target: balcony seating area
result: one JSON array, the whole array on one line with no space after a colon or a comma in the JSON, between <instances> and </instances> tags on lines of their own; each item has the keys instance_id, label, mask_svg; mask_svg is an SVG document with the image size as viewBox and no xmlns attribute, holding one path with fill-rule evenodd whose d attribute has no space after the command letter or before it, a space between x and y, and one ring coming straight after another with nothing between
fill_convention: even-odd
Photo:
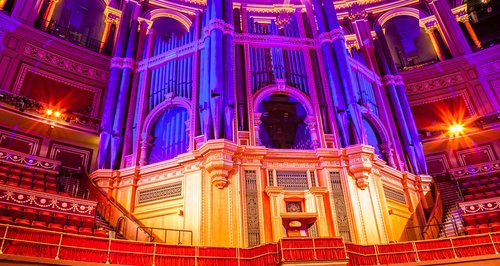
<instances>
[{"instance_id":1,"label":"balcony seating area","mask_svg":"<svg viewBox=\"0 0 500 266\"><path fill-rule=\"evenodd\" d=\"M108 237L108 232L100 228L96 228L95 218L97 202L86 200L80 200L73 197L68 193L63 191L58 191L57 184L58 171L42 169L41 168L5 160L0 161L0 191L2 198L0 202L0 223L4 224L27 227L44 230L74 234L80 234L89 236ZM22 158L22 155L15 158ZM27 154L24 158L28 158Z\"/></svg>"},{"instance_id":2,"label":"balcony seating area","mask_svg":"<svg viewBox=\"0 0 500 266\"><path fill-rule=\"evenodd\" d=\"M57 193L57 178L58 172L47 170L42 170L20 164L12 163L3 161L5 162L0 162L0 181L7 185L20 187L33 190L51 193Z\"/></svg>"},{"instance_id":3,"label":"balcony seating area","mask_svg":"<svg viewBox=\"0 0 500 266\"><path fill-rule=\"evenodd\" d=\"M464 202L460 204L461 206L463 219L465 222L465 232L470 235L493 232L500 232L500 208L494 203L490 203L489 200L498 197L500 194L500 177L496 176L475 176L464 179L459 179L458 184L463 196ZM476 213L472 213L470 212L476 207ZM481 210L480 209L483 205L487 207ZM477 207L471 206L477 203ZM469 212L467 208L470 208Z\"/></svg>"}]
</instances>

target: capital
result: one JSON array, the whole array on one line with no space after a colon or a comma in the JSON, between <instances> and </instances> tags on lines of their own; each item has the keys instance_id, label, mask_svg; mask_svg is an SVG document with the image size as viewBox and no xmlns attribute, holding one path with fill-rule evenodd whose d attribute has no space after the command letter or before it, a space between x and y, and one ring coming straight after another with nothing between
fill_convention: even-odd
<instances>
[{"instance_id":1,"label":"capital","mask_svg":"<svg viewBox=\"0 0 500 266\"><path fill-rule=\"evenodd\" d=\"M352 21L362 20L366 20L368 14L365 8L363 7L358 3L354 3L351 7L350 5L348 18Z\"/></svg>"},{"instance_id":2,"label":"capital","mask_svg":"<svg viewBox=\"0 0 500 266\"><path fill-rule=\"evenodd\" d=\"M368 186L369 182L368 180L372 172L372 160L374 157L374 148L370 146L364 145L358 145L354 146L346 147L346 151L348 158L349 166L349 170L353 175L356 180L357 187L363 190Z\"/></svg>"}]
</instances>

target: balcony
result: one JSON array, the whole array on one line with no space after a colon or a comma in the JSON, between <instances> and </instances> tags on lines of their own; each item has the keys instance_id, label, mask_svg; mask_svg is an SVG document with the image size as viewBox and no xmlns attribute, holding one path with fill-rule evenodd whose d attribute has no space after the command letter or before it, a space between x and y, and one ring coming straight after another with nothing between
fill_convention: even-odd
<instances>
[{"instance_id":1,"label":"balcony","mask_svg":"<svg viewBox=\"0 0 500 266\"><path fill-rule=\"evenodd\" d=\"M112 45L106 44L97 39L94 39L82 33L77 29L71 26L67 25L62 25L58 24L53 20L50 21L38 19L35 23L34 27L59 38L67 41L74 44L95 52L106 55L111 55Z\"/></svg>"}]
</instances>

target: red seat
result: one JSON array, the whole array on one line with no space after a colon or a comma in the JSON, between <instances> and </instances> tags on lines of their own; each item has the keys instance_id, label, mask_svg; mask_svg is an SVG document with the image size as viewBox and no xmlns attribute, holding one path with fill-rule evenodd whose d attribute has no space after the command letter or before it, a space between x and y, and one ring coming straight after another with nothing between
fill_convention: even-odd
<instances>
[{"instance_id":1,"label":"red seat","mask_svg":"<svg viewBox=\"0 0 500 266\"><path fill-rule=\"evenodd\" d=\"M78 234L78 227L69 225L65 225L64 228L64 232L67 233L74 234Z\"/></svg>"},{"instance_id":2,"label":"red seat","mask_svg":"<svg viewBox=\"0 0 500 266\"><path fill-rule=\"evenodd\" d=\"M53 223L49 223L48 225L48 229L52 231L62 232L63 228L62 225Z\"/></svg>"},{"instance_id":3,"label":"red seat","mask_svg":"<svg viewBox=\"0 0 500 266\"><path fill-rule=\"evenodd\" d=\"M71 197L71 194L68 192L64 191L60 191L58 194L62 196Z\"/></svg>"},{"instance_id":4,"label":"red seat","mask_svg":"<svg viewBox=\"0 0 500 266\"><path fill-rule=\"evenodd\" d=\"M46 185L46 192L52 193L56 193L56 185L55 183L51 183L47 182Z\"/></svg>"},{"instance_id":5,"label":"red seat","mask_svg":"<svg viewBox=\"0 0 500 266\"><path fill-rule=\"evenodd\" d=\"M8 216L12 217L14 219L19 218L21 215L22 209L21 207L10 205L12 206L8 206L7 211Z\"/></svg>"},{"instance_id":6,"label":"red seat","mask_svg":"<svg viewBox=\"0 0 500 266\"><path fill-rule=\"evenodd\" d=\"M8 216L0 216L0 223L3 224L13 224L13 220L12 217Z\"/></svg>"},{"instance_id":7,"label":"red seat","mask_svg":"<svg viewBox=\"0 0 500 266\"><path fill-rule=\"evenodd\" d=\"M82 226L81 225L81 221L80 217L75 216L71 216L71 214L68 219L68 224L71 225L78 227Z\"/></svg>"},{"instance_id":8,"label":"red seat","mask_svg":"<svg viewBox=\"0 0 500 266\"><path fill-rule=\"evenodd\" d=\"M491 224L492 223L500 222L500 213L498 212L490 212L492 213L488 213L487 216Z\"/></svg>"},{"instance_id":9,"label":"red seat","mask_svg":"<svg viewBox=\"0 0 500 266\"><path fill-rule=\"evenodd\" d=\"M58 213L54 213L54 223L59 223L57 224L65 225L67 221L67 216L66 214Z\"/></svg>"},{"instance_id":10,"label":"red seat","mask_svg":"<svg viewBox=\"0 0 500 266\"><path fill-rule=\"evenodd\" d=\"M95 222L94 218L87 217L83 217L82 220L82 226L85 227L93 228L95 223Z\"/></svg>"},{"instance_id":11,"label":"red seat","mask_svg":"<svg viewBox=\"0 0 500 266\"><path fill-rule=\"evenodd\" d=\"M491 227L492 232L500 232L500 222L495 222L490 224L490 229Z\"/></svg>"},{"instance_id":12,"label":"red seat","mask_svg":"<svg viewBox=\"0 0 500 266\"><path fill-rule=\"evenodd\" d=\"M24 213L23 217L26 219L31 220L36 220L38 214L37 210L29 208L24 208Z\"/></svg>"},{"instance_id":13,"label":"red seat","mask_svg":"<svg viewBox=\"0 0 500 266\"><path fill-rule=\"evenodd\" d=\"M80 227L79 232L82 236L83 235L93 236L93 233L91 228L84 227Z\"/></svg>"},{"instance_id":14,"label":"red seat","mask_svg":"<svg viewBox=\"0 0 500 266\"><path fill-rule=\"evenodd\" d=\"M468 236L469 235L477 234L479 233L478 229L474 226L467 226L466 225L465 230Z\"/></svg>"},{"instance_id":15,"label":"red seat","mask_svg":"<svg viewBox=\"0 0 500 266\"><path fill-rule=\"evenodd\" d=\"M7 209L7 206L5 204L1 203L0 204L0 215L4 215Z\"/></svg>"},{"instance_id":16,"label":"red seat","mask_svg":"<svg viewBox=\"0 0 500 266\"><path fill-rule=\"evenodd\" d=\"M488 224L489 222L488 223L488 218L486 214L479 214L475 215L475 217L477 220L479 224Z\"/></svg>"},{"instance_id":17,"label":"red seat","mask_svg":"<svg viewBox=\"0 0 500 266\"><path fill-rule=\"evenodd\" d=\"M106 230L98 229L94 229L94 236L98 237L107 238L108 236L108 234Z\"/></svg>"},{"instance_id":18,"label":"red seat","mask_svg":"<svg viewBox=\"0 0 500 266\"><path fill-rule=\"evenodd\" d=\"M30 227L31 223L31 221L27 219L24 219L18 218L15 220L15 224L19 226L21 226Z\"/></svg>"},{"instance_id":19,"label":"red seat","mask_svg":"<svg viewBox=\"0 0 500 266\"><path fill-rule=\"evenodd\" d=\"M32 223L32 227L34 228L41 229L47 229L47 223L43 221L33 221Z\"/></svg>"},{"instance_id":20,"label":"red seat","mask_svg":"<svg viewBox=\"0 0 500 266\"><path fill-rule=\"evenodd\" d=\"M475 226L477 223L477 221L473 215L467 215L469 216L465 216L463 217L467 224L471 226Z\"/></svg>"},{"instance_id":21,"label":"red seat","mask_svg":"<svg viewBox=\"0 0 500 266\"><path fill-rule=\"evenodd\" d=\"M471 201L475 199L476 198L472 195L465 195L464 197L465 201Z\"/></svg>"},{"instance_id":22,"label":"red seat","mask_svg":"<svg viewBox=\"0 0 500 266\"><path fill-rule=\"evenodd\" d=\"M19 182L19 179L12 179L9 177L8 181L6 183L7 185L14 186L18 186Z\"/></svg>"},{"instance_id":23,"label":"red seat","mask_svg":"<svg viewBox=\"0 0 500 266\"><path fill-rule=\"evenodd\" d=\"M46 211L40 211L39 214L39 220L42 221L48 222L48 223L52 222L52 212Z\"/></svg>"},{"instance_id":24,"label":"red seat","mask_svg":"<svg viewBox=\"0 0 500 266\"><path fill-rule=\"evenodd\" d=\"M480 224L477 226L477 230L478 229L480 233L487 233L491 232L491 229L490 229L488 224Z\"/></svg>"}]
</instances>

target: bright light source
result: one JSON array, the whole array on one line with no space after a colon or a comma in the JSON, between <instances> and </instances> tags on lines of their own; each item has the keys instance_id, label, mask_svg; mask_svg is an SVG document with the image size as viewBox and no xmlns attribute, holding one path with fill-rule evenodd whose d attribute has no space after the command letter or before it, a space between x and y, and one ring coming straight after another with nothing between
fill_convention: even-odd
<instances>
[{"instance_id":1,"label":"bright light source","mask_svg":"<svg viewBox=\"0 0 500 266\"><path fill-rule=\"evenodd\" d=\"M459 124L455 124L451 126L450 126L449 130L451 134L457 135L463 133L464 129L463 125Z\"/></svg>"},{"instance_id":2,"label":"bright light source","mask_svg":"<svg viewBox=\"0 0 500 266\"><path fill-rule=\"evenodd\" d=\"M50 109L47 109L46 112L47 115L52 115L53 113L54 112Z\"/></svg>"},{"instance_id":3,"label":"bright light source","mask_svg":"<svg viewBox=\"0 0 500 266\"><path fill-rule=\"evenodd\" d=\"M54 114L55 117L60 117L61 115L62 114L58 111L57 110Z\"/></svg>"}]
</instances>

